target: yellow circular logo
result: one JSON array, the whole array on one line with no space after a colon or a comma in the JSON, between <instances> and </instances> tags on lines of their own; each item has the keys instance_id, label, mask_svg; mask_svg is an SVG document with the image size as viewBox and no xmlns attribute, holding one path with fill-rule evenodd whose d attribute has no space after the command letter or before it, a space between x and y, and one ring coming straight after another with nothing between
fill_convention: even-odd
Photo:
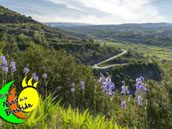
<instances>
[{"instance_id":1,"label":"yellow circular logo","mask_svg":"<svg viewBox=\"0 0 172 129\"><path fill-rule=\"evenodd\" d=\"M24 78L22 84L22 85L25 89L22 90L18 98L18 103L22 111L27 112L29 112L35 109L39 103L39 95L36 89L38 82L35 82L33 86L32 83L32 79L34 78L32 78L28 81L28 85L26 82L26 78Z\"/></svg>"}]
</instances>

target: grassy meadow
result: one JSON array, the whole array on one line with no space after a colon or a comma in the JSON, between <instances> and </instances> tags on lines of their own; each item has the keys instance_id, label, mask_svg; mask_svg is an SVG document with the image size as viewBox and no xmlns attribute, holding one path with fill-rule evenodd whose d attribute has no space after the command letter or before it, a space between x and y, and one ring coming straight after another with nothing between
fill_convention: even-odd
<instances>
[{"instance_id":1,"label":"grassy meadow","mask_svg":"<svg viewBox=\"0 0 172 129\"><path fill-rule=\"evenodd\" d=\"M145 57L146 56L150 56L159 57L157 58L165 60L169 61L172 61L172 48L168 47L160 47L147 45L141 44L124 43L109 42L106 42L106 45L109 46L114 46L125 49L132 49L140 53L143 53ZM104 43L101 44L104 45Z\"/></svg>"}]
</instances>

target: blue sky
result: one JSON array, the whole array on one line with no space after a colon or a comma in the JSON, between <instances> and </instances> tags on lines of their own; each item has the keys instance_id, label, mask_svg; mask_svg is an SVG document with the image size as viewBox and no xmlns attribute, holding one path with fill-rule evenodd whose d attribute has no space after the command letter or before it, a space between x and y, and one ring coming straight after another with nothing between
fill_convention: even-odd
<instances>
[{"instance_id":1,"label":"blue sky","mask_svg":"<svg viewBox=\"0 0 172 129\"><path fill-rule=\"evenodd\" d=\"M30 16L34 19L41 22L75 22L95 24L111 24L132 23L140 23L153 22L151 23L160 22L168 22L172 23L172 17L170 16L170 12L172 12L172 0L0 0L0 5L5 6L5 7L25 15Z\"/></svg>"}]
</instances>

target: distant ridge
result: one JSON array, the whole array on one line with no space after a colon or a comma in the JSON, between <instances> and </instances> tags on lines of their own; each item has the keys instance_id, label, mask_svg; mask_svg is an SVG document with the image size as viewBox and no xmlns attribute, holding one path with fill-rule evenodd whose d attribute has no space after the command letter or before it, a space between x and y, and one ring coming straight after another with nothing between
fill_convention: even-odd
<instances>
[{"instance_id":1,"label":"distant ridge","mask_svg":"<svg viewBox=\"0 0 172 129\"><path fill-rule=\"evenodd\" d=\"M54 27L65 26L67 27L72 26L88 26L92 24L78 23L72 23L68 22L70 23L66 22L45 22L47 23L42 23L48 26Z\"/></svg>"},{"instance_id":2,"label":"distant ridge","mask_svg":"<svg viewBox=\"0 0 172 129\"><path fill-rule=\"evenodd\" d=\"M172 23L168 23L163 22L159 23L138 23L124 24L120 24L123 26L134 26L147 27L172 27Z\"/></svg>"},{"instance_id":3,"label":"distant ridge","mask_svg":"<svg viewBox=\"0 0 172 129\"><path fill-rule=\"evenodd\" d=\"M64 27L75 27L90 26L96 26L94 27L99 26L105 26L103 27L108 26L106 27L111 26L115 26L113 27L119 26L119 27L121 26L128 27L126 26L131 27L143 27L147 28L154 27L172 27L172 23L160 22L162 23L132 23L116 24L102 24L98 25L94 24L78 23L66 22L45 22L41 24L44 24L51 27L58 27L56 28L61 27L59 28Z\"/></svg>"}]
</instances>

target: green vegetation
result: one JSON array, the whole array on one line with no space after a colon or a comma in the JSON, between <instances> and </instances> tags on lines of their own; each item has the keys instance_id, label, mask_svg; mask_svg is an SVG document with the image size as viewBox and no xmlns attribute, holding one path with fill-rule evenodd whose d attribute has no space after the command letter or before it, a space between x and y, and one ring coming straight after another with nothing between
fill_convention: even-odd
<instances>
[{"instance_id":1,"label":"green vegetation","mask_svg":"<svg viewBox=\"0 0 172 129\"><path fill-rule=\"evenodd\" d=\"M114 25L95 25L85 26L65 27L57 27L72 35L77 37L84 38L90 38L103 40L111 42L126 42L138 44L142 43L142 44L158 46L165 47L172 47L172 26L171 24L163 23L151 24L147 23L149 24L134 24Z\"/></svg>"},{"instance_id":2,"label":"green vegetation","mask_svg":"<svg viewBox=\"0 0 172 129\"><path fill-rule=\"evenodd\" d=\"M92 64L108 57L115 53L119 53L119 50L114 47L100 47L99 43L96 42L90 39L79 39L63 33L63 32L56 29L51 28L45 25L39 23L33 20L29 17L21 16L21 15L0 6L0 44L2 44L5 48L9 48L5 50L10 52L12 51L22 51L24 50L32 44L37 44L47 49L53 49L57 50L62 49L66 50L67 54L72 54L75 58L76 56L76 60L78 63L87 64Z\"/></svg>"},{"instance_id":3,"label":"green vegetation","mask_svg":"<svg viewBox=\"0 0 172 129\"><path fill-rule=\"evenodd\" d=\"M148 63L149 61L149 59L144 57L143 54L142 54L130 49L128 49L127 53L124 55L109 61L102 64L100 65L105 65L118 64L131 63L135 64L133 63Z\"/></svg>"},{"instance_id":4,"label":"green vegetation","mask_svg":"<svg viewBox=\"0 0 172 129\"><path fill-rule=\"evenodd\" d=\"M25 114L28 118L26 119L28 119L27 123L23 124L11 124L1 120L0 123L0 127L4 129L12 129L10 128L17 129L52 129L56 128L61 129L69 129L67 128L74 129L80 129L78 128L87 129L122 129L121 127L114 122L113 118L110 120L108 121L104 118L106 117L101 115L94 117L93 114L92 116L88 110L84 111L83 113L79 112L79 109L71 109L70 105L68 109L65 109L59 105L60 101L56 103L54 103L52 102L52 98L53 97L49 96L44 100L41 100L41 102L38 106L36 110L35 110L31 113L29 115ZM125 129L127 129L128 128L122 128Z\"/></svg>"},{"instance_id":5,"label":"green vegetation","mask_svg":"<svg viewBox=\"0 0 172 129\"><path fill-rule=\"evenodd\" d=\"M38 128L45 129L49 128L76 129L114 129L130 128L149 129L168 129L172 128L172 94L171 96L172 88L172 68L169 64L163 63L154 58L144 57L145 53L141 54L140 51L148 48L137 49L133 46L126 48L126 45L105 44L100 44L100 42L89 39L79 39L66 34L60 31L41 24L26 17L11 11L0 6L1 11L0 18L5 18L0 23L0 54L1 58L0 79L1 87L8 82L15 79L14 85L17 89L17 95L22 90L21 83L24 77L27 77L27 81L36 74L33 81L38 82L38 91L42 98L39 106L32 112L28 114L27 123L23 124L11 124L1 120L0 127L6 129L12 128L34 129ZM128 50L127 54L121 57L106 63L105 65L116 63L121 63L128 62L129 64L125 66L118 66L106 71L94 69L84 64L93 64L106 58L112 55L118 54L121 48ZM12 67L12 63L16 65L16 67ZM104 76L100 73L107 74ZM146 54L150 54L148 50ZM47 77L43 77L46 73Z\"/></svg>"},{"instance_id":6,"label":"green vegetation","mask_svg":"<svg viewBox=\"0 0 172 129\"><path fill-rule=\"evenodd\" d=\"M172 52L170 48L166 47L164 47L150 46L141 44L127 43L122 43L110 42L106 42L106 45L109 46L114 46L118 48L128 49L133 51L133 50L139 53L140 54L144 55L146 57L153 57L158 59L162 61L172 61L171 55L172 57ZM101 46L105 45L103 44L105 43L101 43Z\"/></svg>"}]
</instances>

